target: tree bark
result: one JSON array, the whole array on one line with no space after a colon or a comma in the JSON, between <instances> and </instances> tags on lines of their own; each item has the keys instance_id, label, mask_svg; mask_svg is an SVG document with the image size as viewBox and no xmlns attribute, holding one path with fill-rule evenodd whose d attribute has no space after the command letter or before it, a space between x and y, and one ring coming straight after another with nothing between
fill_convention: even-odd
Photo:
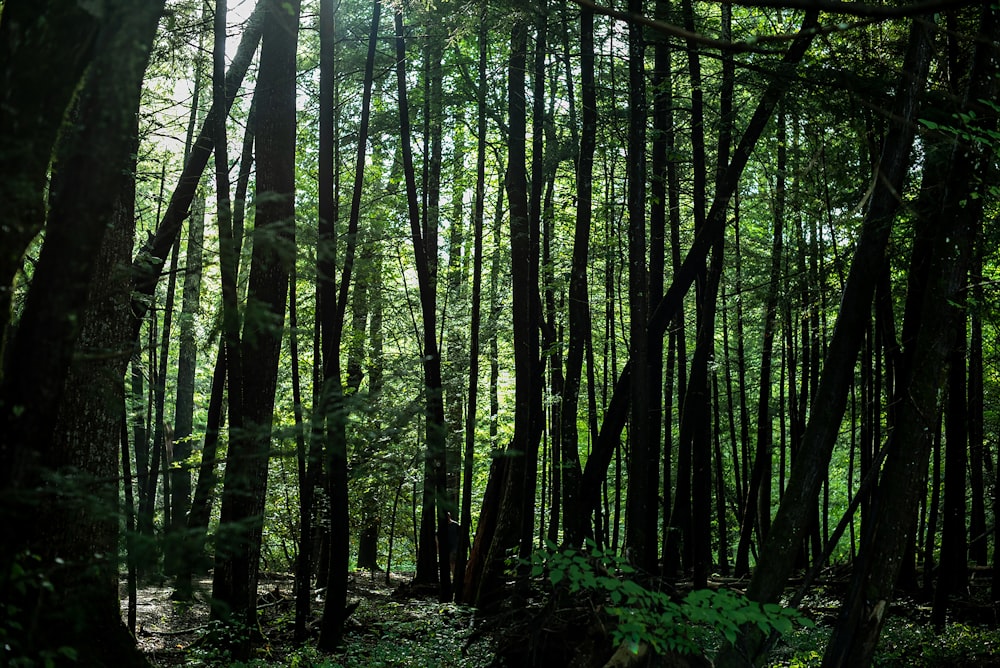
<instances>
[{"instance_id":1,"label":"tree bark","mask_svg":"<svg viewBox=\"0 0 1000 668\"><path fill-rule=\"evenodd\" d=\"M915 24L911 32L910 42L895 99L895 122L885 140L875 186L841 300L841 306L807 428L804 440L747 592L751 599L764 602L774 600L780 593L793 567L802 538L814 519L811 512L823 480L844 412L849 388L854 379L854 366L862 340L877 282L885 260L885 251L908 168L919 98L923 88L930 56L930 37L922 24ZM762 647L762 638L758 631L746 629L735 648L725 648L717 661L722 665L737 665L756 659Z\"/></svg>"},{"instance_id":2,"label":"tree bark","mask_svg":"<svg viewBox=\"0 0 1000 668\"><path fill-rule=\"evenodd\" d=\"M250 630L256 627L256 595L275 392L287 297L290 262L294 262L295 168L296 117L295 112L296 52L300 3L269 0L263 33L257 97L257 189L254 236L246 308L239 349L242 372L243 429L231 429L223 493L213 590L215 616L247 626L235 631L234 658L246 661L250 653Z\"/></svg>"},{"instance_id":3,"label":"tree bark","mask_svg":"<svg viewBox=\"0 0 1000 668\"><path fill-rule=\"evenodd\" d=\"M773 234L768 290L764 306L764 320L761 347L761 369L756 419L757 439L752 471L744 500L744 508L735 567L736 576L741 576L749 573L749 550L755 527L760 539L764 538L770 522L771 494L771 475L773 467L773 423L771 413L772 361L781 273L783 249L787 155L785 124L785 114L780 110L776 120L778 128L777 169L775 191Z\"/></svg>"},{"instance_id":4,"label":"tree bark","mask_svg":"<svg viewBox=\"0 0 1000 668\"><path fill-rule=\"evenodd\" d=\"M321 75L321 101L326 119L321 132L320 160L321 164L319 224L320 244L318 271L323 362L322 417L326 422L326 462L329 484L330 542L327 563L327 594L321 622L319 647L329 652L341 643L347 614L347 580L350 546L348 506L347 433L348 408L344 402L340 356L347 303L354 265L360 217L366 150L370 123L375 51L382 6L380 0L375 0L366 56L355 175L340 284L334 282L336 204L334 188L334 115L336 95L333 59L329 60ZM324 36L332 41L334 36L328 33ZM332 43L324 51L332 53Z\"/></svg>"},{"instance_id":5,"label":"tree bark","mask_svg":"<svg viewBox=\"0 0 1000 668\"><path fill-rule=\"evenodd\" d=\"M468 383L468 402L465 420L461 507L461 514L455 568L455 601L460 603L464 601L466 574L470 544L472 501L472 480L474 467L479 380L482 283L483 249L483 231L485 211L485 182L487 119L486 97L487 87L487 26L484 6L479 20L478 43L477 140L476 179L473 218L473 269L470 326L470 340Z\"/></svg>"},{"instance_id":6,"label":"tree bark","mask_svg":"<svg viewBox=\"0 0 1000 668\"><path fill-rule=\"evenodd\" d=\"M960 596L968 588L968 544L966 503L968 455L968 419L966 359L967 351L967 326L965 308L954 307L950 315L952 347L947 356L946 399L942 405L945 421L945 469L943 519L941 537L939 575L931 612L931 622L938 633L943 632L952 596ZM956 292L960 298L969 287L965 276Z\"/></svg>"},{"instance_id":7,"label":"tree bark","mask_svg":"<svg viewBox=\"0 0 1000 668\"><path fill-rule=\"evenodd\" d=\"M445 442L446 437L440 355L437 338L435 285L431 255L437 256L436 246L431 246L432 238L425 237L426 225L421 229L412 151L410 143L409 114L406 91L405 62L405 46L401 11L395 14L400 126L409 218L420 296L423 331L422 351L426 408L426 453L420 542L416 578L420 582L439 582L441 601L451 600L451 590L447 538L449 527L444 503L446 499ZM436 198L429 208L437 208Z\"/></svg>"},{"instance_id":8,"label":"tree bark","mask_svg":"<svg viewBox=\"0 0 1000 668\"><path fill-rule=\"evenodd\" d=\"M145 243L133 261L133 271L136 290L132 303L135 338L138 339L139 328L149 306L149 298L154 292L161 275L161 269L187 216L203 172L215 148L215 128L219 115L227 116L252 61L262 34L268 0L259 0L245 27L236 53L225 77L225 104L214 101L205 118L201 129L154 235Z\"/></svg>"},{"instance_id":9,"label":"tree bark","mask_svg":"<svg viewBox=\"0 0 1000 668\"><path fill-rule=\"evenodd\" d=\"M579 399L586 341L591 337L591 317L587 274L593 203L593 176L597 121L596 90L594 68L594 16L591 10L585 8L580 11L580 68L582 120L576 177L577 201L568 300L568 330L569 334L560 430L563 468L562 486L564 515L563 525L566 542L573 545L582 545L584 535L589 532L590 519L579 503L581 470L578 425Z\"/></svg>"},{"instance_id":10,"label":"tree bark","mask_svg":"<svg viewBox=\"0 0 1000 668\"><path fill-rule=\"evenodd\" d=\"M651 389L658 393L660 378L653 375L649 357L650 342L645 330L649 309L646 226L646 136L647 114L643 28L633 21L629 26L629 84L628 183L627 203L628 215L628 269L629 333L630 352L633 374L632 381L638 390L630 394L630 417L628 473L629 486L626 507L626 545L637 566L648 572L655 572L658 553L657 527L658 511L658 467L649 464L658 460L658 427L651 419ZM643 3L639 0L630 0L629 11L641 14Z\"/></svg>"},{"instance_id":11,"label":"tree bark","mask_svg":"<svg viewBox=\"0 0 1000 668\"><path fill-rule=\"evenodd\" d=\"M662 336L678 311L685 295L695 280L698 265L704 263L709 252L725 229L725 214L751 153L781 97L793 81L792 74L805 53L814 36L815 14L811 12L805 19L797 37L783 58L777 74L765 90L739 143L707 215L705 228L695 239L685 259L676 272L672 283L651 314L647 328L649 336ZM626 364L620 373L598 437L584 471L581 494L584 511L590 513L596 508L601 483L626 420L629 393L631 389L631 364Z\"/></svg>"},{"instance_id":12,"label":"tree bark","mask_svg":"<svg viewBox=\"0 0 1000 668\"><path fill-rule=\"evenodd\" d=\"M531 229L528 205L525 140L526 135L525 80L528 28L524 17L517 16L512 29L508 79L509 137L506 185L510 209L511 270L515 381L514 433L505 454L505 465L495 469L504 474L496 527L484 562L482 575L476 587L476 602L486 608L498 602L508 550L525 549L525 534L530 540L531 517L525 515L529 497L533 500L535 480L527 475L535 468L528 462L536 457L540 433L541 365L539 360L538 267L537 229Z\"/></svg>"},{"instance_id":13,"label":"tree bark","mask_svg":"<svg viewBox=\"0 0 1000 668\"><path fill-rule=\"evenodd\" d=\"M95 39L93 61L71 117L63 129L49 191L46 235L1 384L0 445L4 474L0 486L4 522L11 534L0 549L6 629L19 622L21 633L3 649L5 658L34 660L65 647L74 648L79 662L97 666L147 666L120 618L118 590L118 481L125 371L132 356L130 333L124 326L131 286L125 264L133 239L134 154L140 90L162 3L118 0L107 5ZM3 28L17 30L17 6L5 6ZM20 586L9 579L17 567L27 569ZM48 581L60 598L33 584ZM5 74L15 80L27 74L13 69ZM77 28L86 31L90 24L85 21ZM68 48L78 43L67 37Z\"/></svg>"},{"instance_id":14,"label":"tree bark","mask_svg":"<svg viewBox=\"0 0 1000 668\"><path fill-rule=\"evenodd\" d=\"M0 145L0 201L5 203L5 223L0 232L0 361L8 359L9 328L14 287L28 246L41 230L45 221L45 193L49 168L59 131L84 74L95 55L94 43L101 24L99 12L70 0L10 0L4 4L0 33Z\"/></svg>"},{"instance_id":15,"label":"tree bark","mask_svg":"<svg viewBox=\"0 0 1000 668\"><path fill-rule=\"evenodd\" d=\"M824 656L823 666L869 665L891 601L905 551L916 522L919 498L926 493L927 465L940 398L940 391L948 372L949 357L956 345L956 320L966 318L960 307L977 220L982 214L981 193L982 183L973 178L985 157L976 147L953 138L942 183L926 184L934 189L933 201L937 202L928 231L933 235L931 257L920 299L908 300L907 322L913 322L912 345L908 347L895 400L897 418L876 496L875 516L867 529L869 535L854 572L849 593ZM997 39L996 9L985 6L963 107L995 94L995 69L989 45ZM925 169L933 169L935 157L932 153L925 162ZM995 129L996 118L990 115L984 121ZM958 462L964 479L964 457Z\"/></svg>"}]
</instances>

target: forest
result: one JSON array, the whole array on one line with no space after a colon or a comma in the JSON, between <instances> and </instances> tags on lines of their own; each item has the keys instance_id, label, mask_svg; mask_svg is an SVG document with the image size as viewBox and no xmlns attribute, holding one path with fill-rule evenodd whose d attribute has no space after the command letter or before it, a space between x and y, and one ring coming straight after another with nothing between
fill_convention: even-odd
<instances>
[{"instance_id":1,"label":"forest","mask_svg":"<svg viewBox=\"0 0 1000 668\"><path fill-rule=\"evenodd\" d=\"M0 645L0 666L733 666L1000 665L1000 412L1000 5L974 0L368 0L0 0ZM147 640L158 633L170 651L151 652ZM161 606L152 621L141 612L157 596ZM408 643L440 644L435 655Z\"/></svg>"}]
</instances>

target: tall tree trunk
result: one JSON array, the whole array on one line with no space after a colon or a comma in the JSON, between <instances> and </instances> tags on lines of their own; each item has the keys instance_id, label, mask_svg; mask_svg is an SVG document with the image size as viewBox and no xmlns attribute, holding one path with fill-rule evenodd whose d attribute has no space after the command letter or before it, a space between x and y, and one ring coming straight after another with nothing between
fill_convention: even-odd
<instances>
[{"instance_id":1,"label":"tall tree trunk","mask_svg":"<svg viewBox=\"0 0 1000 668\"><path fill-rule=\"evenodd\" d=\"M854 366L862 340L877 282L885 260L885 251L909 163L919 96L923 88L930 56L930 41L927 31L919 24L914 24L900 81L896 92L893 118L897 119L886 138L875 186L841 300L842 305L828 349L822 377L816 394L804 441L746 594L755 601L772 601L779 595L794 565L798 545L813 518L811 511L823 480L846 406L848 390L854 379ZM747 657L754 661L763 646L759 631L747 628L739 640L739 649L726 648L718 660L721 665L737 665Z\"/></svg>"},{"instance_id":2,"label":"tall tree trunk","mask_svg":"<svg viewBox=\"0 0 1000 668\"><path fill-rule=\"evenodd\" d=\"M487 326L490 348L489 399L490 403L489 424L491 465L478 519L476 533L470 549L463 587L463 602L474 604L478 595L482 575L485 570L489 547L495 532L502 492L502 483L507 459L496 456L503 451L498 445L499 439L498 419L499 411L499 335L500 293L499 281L501 272L501 228L504 211L504 189L499 187L493 222L493 249L490 273L490 308L487 321Z\"/></svg>"},{"instance_id":3,"label":"tall tree trunk","mask_svg":"<svg viewBox=\"0 0 1000 668\"><path fill-rule=\"evenodd\" d=\"M876 496L875 515L852 578L850 590L824 657L823 666L866 665L870 664L892 598L904 553L916 521L919 498L925 494L927 462L934 430L932 421L939 410L939 393L947 375L948 359L955 345L956 319L966 317L957 305L966 277L977 218L982 215L981 184L973 176L982 165L983 154L971 145L952 138L941 183L930 182L937 205L929 212L934 222L926 227L932 236L930 262L921 278L915 280L925 283L918 299L908 299L904 331L910 329L913 338L905 339L905 364L895 398L897 418ZM995 66L991 54L998 27L995 7L983 8L982 21L962 111L995 93ZM938 158L931 150L925 161L925 169L935 169ZM959 464L964 479L964 456ZM995 117L986 121L995 128Z\"/></svg>"},{"instance_id":4,"label":"tall tree trunk","mask_svg":"<svg viewBox=\"0 0 1000 668\"><path fill-rule=\"evenodd\" d=\"M966 359L967 351L967 325L965 308L955 307L951 313L952 349L948 354L946 385L947 397L942 406L945 420L945 463L944 500L939 575L932 608L931 620L937 632L943 631L951 598L960 595L968 586L968 545L966 505L968 454L968 419ZM960 296L968 289L967 279L963 278L957 291Z\"/></svg>"},{"instance_id":5,"label":"tall tree trunk","mask_svg":"<svg viewBox=\"0 0 1000 668\"><path fill-rule=\"evenodd\" d=\"M530 542L531 516L525 512L534 496L535 479L528 479L528 472L535 470L528 461L536 458L540 425L541 383L538 329L538 229L531 230L528 205L525 140L526 136L525 77L528 31L526 19L518 15L513 25L508 73L509 143L506 185L510 209L510 231L515 393L514 433L505 455L505 465L495 470L503 473L501 498L495 532L490 543L480 580L476 585L476 602L483 606L494 605L498 599L508 551L519 547L524 552L526 533Z\"/></svg>"},{"instance_id":6,"label":"tall tree trunk","mask_svg":"<svg viewBox=\"0 0 1000 668\"><path fill-rule=\"evenodd\" d=\"M468 265L463 214L466 183L456 176L451 196L452 214L448 231L448 258L446 294L442 308L440 329L442 345L447 338L448 375L441 381L448 388L445 421L447 432L445 464L446 482L444 501L446 515L450 515L448 533L449 571L453 570L458 548L457 539L464 427L463 418L465 392L464 383L467 360L465 353L465 333L461 327L452 327L446 332L450 314L463 313L466 299ZM466 156L466 136L456 132L453 141L452 165L456 175L464 173ZM461 126L465 124L464 110L458 107L455 111L455 124ZM457 577L451 572L452 580Z\"/></svg>"},{"instance_id":7,"label":"tall tree trunk","mask_svg":"<svg viewBox=\"0 0 1000 668\"><path fill-rule=\"evenodd\" d=\"M334 283L336 203L334 187L334 117L336 90L334 76L334 60L329 60L321 75L321 104L327 118L321 132L320 158L321 162L319 225L321 247L318 266L323 364L322 417L326 422L326 461L329 490L330 542L327 563L328 574L327 593L321 622L319 648L330 652L341 643L347 614L347 580L350 546L348 506L347 437L346 432L348 409L344 402L340 356L347 303L354 265L360 217L370 119L376 43L382 8L380 0L375 0L367 47L355 173L340 285ZM332 42L334 34L325 34ZM328 51L333 45L326 43Z\"/></svg>"},{"instance_id":8,"label":"tall tree trunk","mask_svg":"<svg viewBox=\"0 0 1000 668\"><path fill-rule=\"evenodd\" d=\"M429 223L421 230L412 148L410 144L409 109L406 92L405 45L401 11L395 14L400 128L409 219L419 286L423 331L422 355L424 375L426 450L421 528L416 580L420 582L439 582L441 601L451 600L451 587L449 550L446 543L449 530L449 520L445 506L446 496L445 445L446 436L440 356L436 327L436 305L434 269L437 251L436 234L428 235ZM428 201L428 216L434 219L433 228L437 228L438 193L436 188Z\"/></svg>"},{"instance_id":9,"label":"tall tree trunk","mask_svg":"<svg viewBox=\"0 0 1000 668\"><path fill-rule=\"evenodd\" d=\"M790 76L805 53L814 36L815 12L810 12L805 18L799 34L784 56L779 66L782 75L775 77L764 92L739 143L706 218L705 230L697 235L685 259L677 269L672 283L651 314L648 326L649 335L662 337L668 326L674 319L686 294L695 280L698 266L704 264L709 252L724 232L728 206L751 153L780 99L791 83ZM585 512L593 512L599 498L600 485L614 452L626 419L629 393L633 388L630 379L632 371L631 364L626 364L620 373L597 440L585 468L581 486L581 498Z\"/></svg>"},{"instance_id":10,"label":"tall tree trunk","mask_svg":"<svg viewBox=\"0 0 1000 668\"><path fill-rule=\"evenodd\" d=\"M628 472L629 487L626 506L627 546L633 554L637 566L648 572L655 572L658 553L658 467L649 464L658 460L658 440L659 426L652 420L650 395L659 393L660 378L651 368L649 356L649 338L646 333L649 305L647 265L646 217L646 132L647 112L644 57L645 45L642 26L635 22L629 22L629 84L628 181L627 207L628 211L628 249L629 341L633 374L632 381L637 390L631 393ZM631 0L628 8L633 13L642 14L642 0Z\"/></svg>"},{"instance_id":11,"label":"tall tree trunk","mask_svg":"<svg viewBox=\"0 0 1000 668\"><path fill-rule=\"evenodd\" d=\"M99 14L82 5L64 0L9 0L3 6L3 19L0 25L0 164L0 200L5 203L5 223L0 232L0 360L7 359L12 300L17 276L21 270L24 253L44 225L46 213L45 202L48 173L59 131L84 75L95 54L95 39L101 24Z\"/></svg>"},{"instance_id":12,"label":"tall tree trunk","mask_svg":"<svg viewBox=\"0 0 1000 668\"><path fill-rule=\"evenodd\" d=\"M320 0L319 12L320 62L319 167L318 171L319 215L317 253L316 310L313 334L312 396L313 402L313 415L306 453L300 453L300 464L299 541L300 547L296 563L294 636L301 642L308 636L307 624L311 615L311 586L316 564L315 543L322 543L322 533L314 524L316 512L316 490L320 482L325 416L321 410L324 406L323 383L324 352L322 332L333 312L334 231L337 214L337 182L335 177L337 160L335 95L336 39L335 7L333 0Z\"/></svg>"},{"instance_id":13,"label":"tall tree trunk","mask_svg":"<svg viewBox=\"0 0 1000 668\"><path fill-rule=\"evenodd\" d=\"M238 623L233 649L235 658L246 661L250 654L250 630L256 627L256 595L276 383L287 298L290 263L294 262L294 194L296 122L295 111L296 54L299 12L299 1L268 0L268 14L263 33L257 96L257 189L254 236L248 287L247 310L242 329L239 350L242 367L242 430L231 429L220 517L223 534L218 541L213 589L216 616Z\"/></svg>"},{"instance_id":14,"label":"tall tree trunk","mask_svg":"<svg viewBox=\"0 0 1000 668\"><path fill-rule=\"evenodd\" d=\"M237 282L246 194L251 170L255 118L254 107L251 103L244 140L233 206L230 208L228 168L218 168L229 163L225 158L217 160L215 174L218 210L220 271L222 288L223 331L220 338L213 371L211 390L206 418L206 429L198 478L187 522L189 545L186 549L190 559L177 577L175 587L182 596L191 589L190 580L193 572L207 573L212 562L203 554L218 477L216 472L219 437L224 417L227 379L229 383L228 406L231 426L235 417L237 428L242 424L241 392L242 366L238 355L239 335L238 289ZM227 149L225 118L215 117L215 147L225 156Z\"/></svg>"},{"instance_id":15,"label":"tall tree trunk","mask_svg":"<svg viewBox=\"0 0 1000 668\"><path fill-rule=\"evenodd\" d=\"M461 514L454 577L455 602L464 602L466 574L470 544L472 501L472 482L474 467L479 381L483 248L483 227L485 211L485 182L487 119L486 95L487 89L487 35L486 10L484 5L479 20L478 43L477 135L476 179L473 218L473 270L470 325L470 340L468 379L468 401L465 419L461 506Z\"/></svg>"},{"instance_id":16,"label":"tall tree trunk","mask_svg":"<svg viewBox=\"0 0 1000 668\"><path fill-rule=\"evenodd\" d=\"M345 389L349 396L357 396L364 376L365 347L370 303L380 286L379 277L375 277L373 261L374 241L362 234L358 240L361 250L357 267L357 276L351 296L351 327L348 338L348 348ZM374 571L378 568L377 559L379 528L378 514L379 500L376 489L369 488L362 494L356 565L358 569ZM357 448L353 454L353 470L373 464L378 458L373 455L378 441L374 441Z\"/></svg>"},{"instance_id":17,"label":"tall tree trunk","mask_svg":"<svg viewBox=\"0 0 1000 668\"><path fill-rule=\"evenodd\" d=\"M652 76L652 123L649 226L650 230L650 246L648 279L649 303L657 303L662 297L664 289L666 257L666 234L671 170L669 153L673 140L670 108L672 77L670 71L669 44L665 35L658 35L653 41L654 57ZM649 421L658 452L661 441L664 447L663 466L663 484L656 493L661 494L671 486L670 455L672 444L672 372L676 365L676 350L670 349L666 384L663 375L663 337L652 337L649 343L650 392ZM664 528L668 520L670 501L662 497L657 510L663 510ZM657 2L654 9L657 20L663 20L667 7L665 2ZM666 530L664 540L655 548L661 559L661 550L666 544Z\"/></svg>"},{"instance_id":18,"label":"tall tree trunk","mask_svg":"<svg viewBox=\"0 0 1000 668\"><path fill-rule=\"evenodd\" d=\"M447 561L447 517L445 508L447 469L446 436L439 342L437 336L437 304L438 250L442 156L442 79L443 39L437 21L432 21L426 46L425 70L425 150L424 155L422 229L418 238L422 251L425 272L418 275L422 319L424 328L422 346L425 402L427 406L423 493L421 507L420 539L415 580L427 583L438 582L442 601L450 599L450 579L443 564ZM408 175L415 175L412 160L409 169L403 166Z\"/></svg>"},{"instance_id":19,"label":"tall tree trunk","mask_svg":"<svg viewBox=\"0 0 1000 668\"><path fill-rule=\"evenodd\" d=\"M202 251L205 217L205 200L203 192L196 200L189 222L185 267L185 274L179 328L179 341L177 383L175 404L173 460L171 464L171 524L168 532L167 553L171 558L168 571L180 575L186 567L183 563L190 554L189 550L178 547L187 543L184 537L191 500L191 470L187 461L192 452L191 439L193 433L195 381L197 357L197 343L195 339L195 329L200 299Z\"/></svg>"},{"instance_id":20,"label":"tall tree trunk","mask_svg":"<svg viewBox=\"0 0 1000 668\"><path fill-rule=\"evenodd\" d=\"M73 647L81 663L97 666L147 666L121 621L118 590L119 500L118 482L125 372L133 350L126 316L131 285L125 269L134 234L134 159L140 90L162 3L118 0L107 4L94 43L93 62L76 101L75 113L66 119L49 188L45 239L0 384L0 445L2 518L11 533L0 548L1 595L5 603L4 628L21 628L4 649L4 657L33 661L60 655L60 648ZM27 75L13 56L3 73L8 82ZM4 8L2 28L15 27L19 2ZM43 588L24 583L44 583L60 594L57 600ZM65 47L72 52L80 43L67 35ZM76 28L84 34L92 25L87 17ZM52 77L54 93L65 82ZM3 129L27 129L19 121ZM18 571L23 573L16 584L9 578ZM42 151L47 167L51 147ZM70 61L68 78L75 76ZM19 176L8 175L17 186Z\"/></svg>"},{"instance_id":21,"label":"tall tree trunk","mask_svg":"<svg viewBox=\"0 0 1000 668\"><path fill-rule=\"evenodd\" d=\"M587 273L593 202L593 174L597 121L596 92L594 69L594 17L592 9L582 8L580 19L580 66L582 121L576 176L577 201L570 275L568 303L568 330L569 334L560 429L563 467L562 485L564 514L563 519L564 537L569 544L582 545L584 534L589 531L590 517L578 504L581 472L578 425L580 389L586 343L591 336L591 319Z\"/></svg>"},{"instance_id":22,"label":"tall tree trunk","mask_svg":"<svg viewBox=\"0 0 1000 668\"><path fill-rule=\"evenodd\" d=\"M771 492L771 474L773 467L773 426L771 413L772 361L782 265L787 157L785 118L784 111L780 109L776 121L778 129L777 168L776 180L772 247L768 290L764 306L764 320L761 347L761 368L756 420L757 437L753 468L744 501L744 511L735 566L735 575L740 576L749 573L749 554L753 531L757 528L759 538L764 538L770 522Z\"/></svg>"},{"instance_id":23,"label":"tall tree trunk","mask_svg":"<svg viewBox=\"0 0 1000 668\"><path fill-rule=\"evenodd\" d=\"M180 241L178 236L173 246L167 271L168 275L167 288L162 310L163 316L159 331L158 362L152 367L150 378L152 401L152 453L149 471L145 481L145 492L139 510L138 526L149 545L156 548L148 553L148 560L141 564L143 571L158 568L159 544L154 539L154 517L156 505L157 485L162 471L164 492L163 500L164 524L170 525L167 468L167 454L168 446L172 451L173 429L164 422L167 366L168 367L174 306L176 293L176 280Z\"/></svg>"},{"instance_id":24,"label":"tall tree trunk","mask_svg":"<svg viewBox=\"0 0 1000 668\"><path fill-rule=\"evenodd\" d=\"M207 114L164 213L153 236L148 239L133 260L133 272L136 289L132 300L133 326L137 339L141 322L149 307L149 298L154 292L160 277L162 268L187 215L208 160L215 150L215 128L220 115L227 116L251 64L263 31L268 0L259 0L244 29L235 55L225 76L225 101L223 105L216 96Z\"/></svg>"},{"instance_id":25,"label":"tall tree trunk","mask_svg":"<svg viewBox=\"0 0 1000 668\"><path fill-rule=\"evenodd\" d=\"M174 446L170 472L171 505L171 522L167 529L168 540L165 545L165 571L182 577L175 584L175 594L184 600L191 595L189 591L183 591L176 584L186 585L184 574L191 571L185 562L191 553L185 534L191 499L191 473L187 461L192 451L190 440L193 431L195 380L197 345L195 338L195 325L199 308L202 272L201 268L205 218L205 194L200 190L195 196L189 220L181 311L179 319L179 342L174 420ZM226 11L217 12L214 28L214 44L213 67L213 77L224 77ZM194 80L195 94L193 99L186 144L185 158L189 157L197 115L200 111L200 92L202 80L203 59L197 58ZM202 18L207 17L207 5L202 5ZM203 42L204 30L199 37L199 45ZM222 57L222 64L215 64Z\"/></svg>"},{"instance_id":26,"label":"tall tree trunk","mask_svg":"<svg viewBox=\"0 0 1000 668\"><path fill-rule=\"evenodd\" d=\"M985 495L988 453L986 449L984 434L984 361L983 334L983 307L985 296L983 273L984 238L981 224L975 231L975 238L970 269L971 297L969 302L970 320L970 334L968 358L968 429L970 477L969 561L984 567L988 564L988 537Z\"/></svg>"}]
</instances>

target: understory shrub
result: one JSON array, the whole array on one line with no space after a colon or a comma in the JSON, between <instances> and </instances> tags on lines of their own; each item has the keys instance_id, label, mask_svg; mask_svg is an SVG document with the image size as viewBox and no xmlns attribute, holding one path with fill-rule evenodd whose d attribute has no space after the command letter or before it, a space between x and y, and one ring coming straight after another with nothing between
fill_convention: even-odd
<instances>
[{"instance_id":1,"label":"understory shrub","mask_svg":"<svg viewBox=\"0 0 1000 668\"><path fill-rule=\"evenodd\" d=\"M625 644L634 650L645 644L658 653L702 654L714 635L717 641L719 633L728 642L735 641L739 627L754 623L762 632L784 634L796 626L813 627L813 622L794 609L775 604L760 604L732 591L707 589L692 591L680 600L666 592L648 589L636 581L637 571L621 557L609 551L599 549L593 542L588 540L585 551L570 547L560 548L551 541L533 553L530 561L532 577L546 576L556 595L563 591L569 593L586 592L601 597L607 604L604 610L617 620L610 633L616 645Z\"/></svg>"}]
</instances>

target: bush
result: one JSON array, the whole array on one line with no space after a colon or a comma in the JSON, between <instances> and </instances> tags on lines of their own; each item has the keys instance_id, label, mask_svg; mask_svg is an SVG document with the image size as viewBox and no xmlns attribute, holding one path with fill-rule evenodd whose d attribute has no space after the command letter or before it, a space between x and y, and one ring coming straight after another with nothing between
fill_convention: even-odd
<instances>
[{"instance_id":1,"label":"bush","mask_svg":"<svg viewBox=\"0 0 1000 668\"><path fill-rule=\"evenodd\" d=\"M564 590L570 593L589 592L605 598L610 604L605 610L618 620L611 632L613 641L637 649L644 644L658 653L702 654L706 634L720 634L729 642L735 641L740 626L754 623L765 633L776 632L783 635L798 624L809 628L814 624L795 610L775 604L759 604L731 591L696 590L677 601L665 592L649 590L634 580L636 571L617 555L597 548L593 541L588 541L586 552L569 547L560 549L550 540L544 548L535 551L530 561L533 578L545 574L556 591Z\"/></svg>"}]
</instances>

